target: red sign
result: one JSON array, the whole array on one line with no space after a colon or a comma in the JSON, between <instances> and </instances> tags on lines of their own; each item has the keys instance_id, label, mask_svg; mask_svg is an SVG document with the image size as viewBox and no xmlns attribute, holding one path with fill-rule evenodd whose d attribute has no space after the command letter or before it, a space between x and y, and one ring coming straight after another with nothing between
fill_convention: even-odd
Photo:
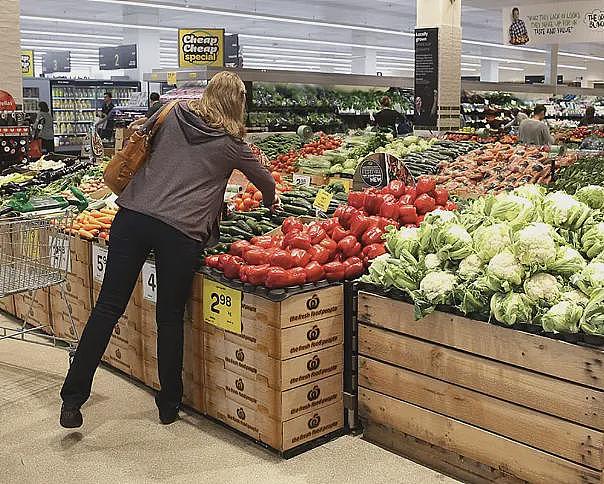
<instances>
[{"instance_id":1,"label":"red sign","mask_svg":"<svg viewBox=\"0 0 604 484\"><path fill-rule=\"evenodd\" d=\"M6 91L0 89L0 111L16 111L16 103L12 95Z\"/></svg>"}]
</instances>

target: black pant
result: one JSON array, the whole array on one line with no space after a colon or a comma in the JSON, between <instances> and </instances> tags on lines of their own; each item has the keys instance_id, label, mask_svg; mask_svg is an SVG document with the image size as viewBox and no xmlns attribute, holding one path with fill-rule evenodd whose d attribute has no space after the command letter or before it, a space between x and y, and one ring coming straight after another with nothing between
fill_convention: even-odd
<instances>
[{"instance_id":1,"label":"black pant","mask_svg":"<svg viewBox=\"0 0 604 484\"><path fill-rule=\"evenodd\" d=\"M50 153L54 152L54 141L52 138L51 140L41 139L42 149L45 153Z\"/></svg>"},{"instance_id":2,"label":"black pant","mask_svg":"<svg viewBox=\"0 0 604 484\"><path fill-rule=\"evenodd\" d=\"M158 330L157 345L159 377L161 389L155 401L161 409L170 410L179 406L182 398L183 332L184 309L191 289L193 276L203 247L202 243L188 237L174 228L152 217L126 209L120 209L112 225L106 270L99 297L83 332L74 358L61 391L61 396L66 408L78 408L89 398L94 373L109 342L113 329L119 318L123 315L142 267L152 249L155 256L157 279L156 321Z\"/></svg>"}]
</instances>

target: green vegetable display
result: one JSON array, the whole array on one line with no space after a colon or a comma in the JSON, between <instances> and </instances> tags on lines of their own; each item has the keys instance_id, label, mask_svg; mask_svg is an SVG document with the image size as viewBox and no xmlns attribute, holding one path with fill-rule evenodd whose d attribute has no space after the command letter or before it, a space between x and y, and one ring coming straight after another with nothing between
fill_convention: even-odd
<instances>
[{"instance_id":1,"label":"green vegetable display","mask_svg":"<svg viewBox=\"0 0 604 484\"><path fill-rule=\"evenodd\" d=\"M557 174L555 180L551 187L556 190L562 190L570 194L575 194L578 190L591 184L594 185L604 186L604 171L602 168L604 165L604 156L601 154L588 154L580 156L578 160L574 163L566 167L562 167ZM588 202L582 197L578 199L586 203Z\"/></svg>"}]
</instances>

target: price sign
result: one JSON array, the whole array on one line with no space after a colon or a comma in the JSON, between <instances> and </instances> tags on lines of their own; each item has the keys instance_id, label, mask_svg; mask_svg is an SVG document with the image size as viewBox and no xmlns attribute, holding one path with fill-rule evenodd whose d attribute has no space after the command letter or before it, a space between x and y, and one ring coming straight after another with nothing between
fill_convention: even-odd
<instances>
[{"instance_id":1,"label":"price sign","mask_svg":"<svg viewBox=\"0 0 604 484\"><path fill-rule=\"evenodd\" d=\"M292 180L294 185L301 186L310 186L311 184L311 177L307 175L305 175L293 174L293 178Z\"/></svg>"},{"instance_id":2,"label":"price sign","mask_svg":"<svg viewBox=\"0 0 604 484\"><path fill-rule=\"evenodd\" d=\"M174 87L177 83L176 76L176 72L172 72L172 71L167 73L167 84L170 85L174 85Z\"/></svg>"},{"instance_id":3,"label":"price sign","mask_svg":"<svg viewBox=\"0 0 604 484\"><path fill-rule=\"evenodd\" d=\"M101 284L103 282L107 262L108 248L95 244L94 243L92 247L93 269L93 279Z\"/></svg>"},{"instance_id":4,"label":"price sign","mask_svg":"<svg viewBox=\"0 0 604 484\"><path fill-rule=\"evenodd\" d=\"M69 239L65 236L58 235L60 236L49 236L50 256L50 264L53 268L62 270L66 269L68 273L71 272L71 263L69 245L70 247Z\"/></svg>"},{"instance_id":5,"label":"price sign","mask_svg":"<svg viewBox=\"0 0 604 484\"><path fill-rule=\"evenodd\" d=\"M241 291L230 288L224 285L209 279L204 279L203 290L203 308L204 320L207 324L211 324L222 329L235 333L240 334L242 330L241 323L241 302L242 296Z\"/></svg>"},{"instance_id":6,"label":"price sign","mask_svg":"<svg viewBox=\"0 0 604 484\"><path fill-rule=\"evenodd\" d=\"M157 301L157 280L155 264L152 262L147 262L143 265L142 274L143 298L154 303L158 302Z\"/></svg>"},{"instance_id":7,"label":"price sign","mask_svg":"<svg viewBox=\"0 0 604 484\"><path fill-rule=\"evenodd\" d=\"M334 195L330 193L323 189L320 189L317 194L314 202L313 207L325 213L328 211L330 203Z\"/></svg>"}]
</instances>

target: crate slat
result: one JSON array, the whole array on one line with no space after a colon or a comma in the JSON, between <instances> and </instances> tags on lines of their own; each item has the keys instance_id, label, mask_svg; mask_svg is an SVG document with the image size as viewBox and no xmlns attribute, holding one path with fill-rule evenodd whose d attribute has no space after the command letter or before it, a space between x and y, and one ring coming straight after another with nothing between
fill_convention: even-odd
<instances>
[{"instance_id":1,"label":"crate slat","mask_svg":"<svg viewBox=\"0 0 604 484\"><path fill-rule=\"evenodd\" d=\"M430 343L377 328L359 325L359 353L398 366L511 402L560 417L600 430L604 430L604 392L560 380L439 345Z\"/></svg>"},{"instance_id":2,"label":"crate slat","mask_svg":"<svg viewBox=\"0 0 604 484\"><path fill-rule=\"evenodd\" d=\"M462 421L566 458L575 462L597 469L602 468L602 432L591 429L520 406L404 369L361 356L359 360L359 385L366 388Z\"/></svg>"},{"instance_id":3,"label":"crate slat","mask_svg":"<svg viewBox=\"0 0 604 484\"><path fill-rule=\"evenodd\" d=\"M419 407L363 388L359 388L359 404L362 415L374 422L389 426L400 432L412 435L443 448L504 471L518 478L533 482L556 484L581 483L586 484L600 484L601 473L525 445Z\"/></svg>"},{"instance_id":4,"label":"crate slat","mask_svg":"<svg viewBox=\"0 0 604 484\"><path fill-rule=\"evenodd\" d=\"M358 301L358 320L385 328L435 342L497 360L599 389L604 389L604 351L584 347L549 338L516 331L442 312L435 312L418 321L414 321L412 305L388 298L360 291Z\"/></svg>"}]
</instances>

